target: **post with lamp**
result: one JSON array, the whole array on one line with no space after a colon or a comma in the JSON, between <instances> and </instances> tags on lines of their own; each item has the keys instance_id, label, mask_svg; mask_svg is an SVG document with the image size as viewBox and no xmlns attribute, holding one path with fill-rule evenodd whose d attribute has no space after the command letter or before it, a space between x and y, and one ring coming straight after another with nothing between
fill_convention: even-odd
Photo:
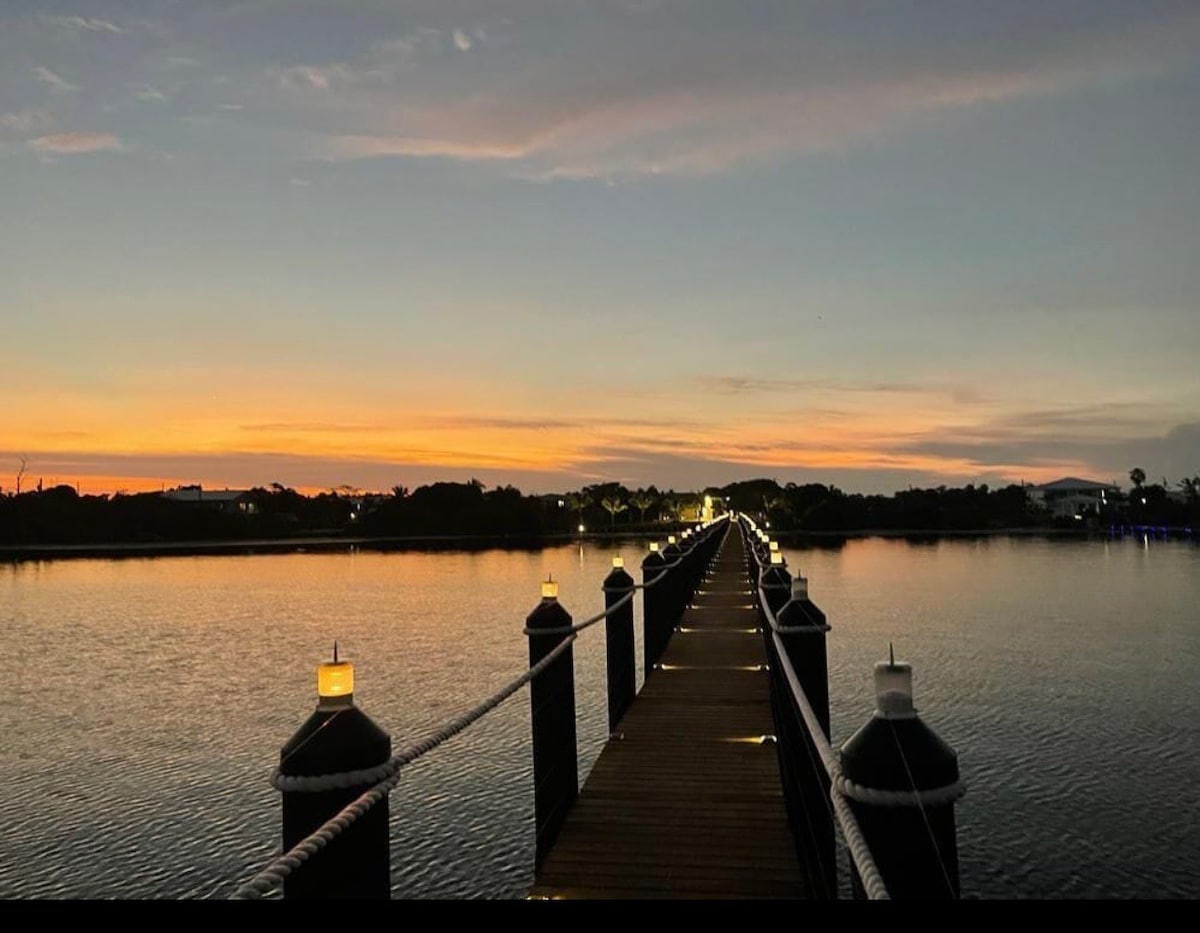
<instances>
[{"instance_id":1,"label":"post with lamp","mask_svg":"<svg viewBox=\"0 0 1200 933\"><path fill-rule=\"evenodd\" d=\"M606 619L606 653L609 733L614 733L621 719L633 700L636 692L636 661L633 596L635 591L635 580L624 568L624 559L620 556L613 556L611 572L604 581L603 588L606 610L611 610ZM620 607L612 610L620 602Z\"/></svg>"},{"instance_id":2,"label":"post with lamp","mask_svg":"<svg viewBox=\"0 0 1200 933\"><path fill-rule=\"evenodd\" d=\"M282 849L287 852L380 780L379 771L391 761L391 737L354 704L354 668L350 661L340 658L336 642L332 660L318 666L318 705L314 712L282 749L275 783L282 791ZM329 843L319 856L302 862L283 882L284 899L390 898L390 855L388 824L388 798L384 798ZM321 778L341 777L335 788Z\"/></svg>"},{"instance_id":3,"label":"post with lamp","mask_svg":"<svg viewBox=\"0 0 1200 933\"><path fill-rule=\"evenodd\" d=\"M553 846L564 820L578 793L578 776L573 649L569 644L564 651L530 682L535 818L535 865L539 865ZM526 619L525 632L529 640L529 662L531 667L540 662L572 634L572 617L558 601L558 585L551 578L542 584L540 601Z\"/></svg>"},{"instance_id":4,"label":"post with lamp","mask_svg":"<svg viewBox=\"0 0 1200 933\"><path fill-rule=\"evenodd\" d=\"M845 781L844 790L892 899L958 899L960 891L954 803L966 792L959 775L957 753L918 717L913 701L911 664L896 661L889 649L889 661L875 664L874 675L877 707L873 715L840 749L840 762ZM851 872L855 897L863 897L863 888L857 872Z\"/></svg>"},{"instance_id":5,"label":"post with lamp","mask_svg":"<svg viewBox=\"0 0 1200 933\"><path fill-rule=\"evenodd\" d=\"M833 816L829 808L830 780L820 761L819 751L798 710L789 698L780 708L782 733L779 748L785 795L790 811L807 830L802 838L806 864L817 866L817 876L825 880L825 897L836 897L837 866ZM829 630L825 615L809 598L807 579L798 571L793 579L790 598L776 613L779 641L816 716L826 741L830 734L829 696L826 634Z\"/></svg>"}]
</instances>

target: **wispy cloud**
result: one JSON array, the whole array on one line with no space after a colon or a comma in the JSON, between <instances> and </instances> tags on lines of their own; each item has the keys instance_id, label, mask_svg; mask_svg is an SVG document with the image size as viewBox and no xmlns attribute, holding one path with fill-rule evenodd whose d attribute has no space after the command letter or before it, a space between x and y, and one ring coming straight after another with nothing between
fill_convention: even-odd
<instances>
[{"instance_id":1,"label":"wispy cloud","mask_svg":"<svg viewBox=\"0 0 1200 933\"><path fill-rule=\"evenodd\" d=\"M66 16L58 15L54 16L46 15L41 18L46 24L82 32L117 34L122 34L127 31L109 20L72 15Z\"/></svg>"},{"instance_id":2,"label":"wispy cloud","mask_svg":"<svg viewBox=\"0 0 1200 933\"><path fill-rule=\"evenodd\" d=\"M704 30L665 10L644 12L634 30L627 21L591 36L568 31L553 56L533 51L519 59L473 54L470 82L433 62L419 82L400 82L382 46L334 65L296 66L284 78L341 94L337 121L323 108L323 122L343 124L322 137L321 154L336 160L400 156L519 162L528 177L557 178L666 174L704 176L742 164L838 150L879 135L911 127L915 118L1049 95L1160 72L1192 54L1200 35L1200 14L1187 10L1091 23L1083 19L1032 26L1000 11L952 44L929 38L921 29L899 30L884 43L878 32L834 25L810 29L802 16L777 30ZM476 45L468 32L451 30L453 45L464 51Z\"/></svg>"},{"instance_id":3,"label":"wispy cloud","mask_svg":"<svg viewBox=\"0 0 1200 933\"><path fill-rule=\"evenodd\" d=\"M33 69L37 77L56 91L63 92L75 92L80 90L79 86L65 79L61 76L47 67L38 65Z\"/></svg>"},{"instance_id":4,"label":"wispy cloud","mask_svg":"<svg viewBox=\"0 0 1200 933\"><path fill-rule=\"evenodd\" d=\"M145 84L131 86L132 93L138 100L147 101L162 102L168 99L166 94L151 85Z\"/></svg>"},{"instance_id":5,"label":"wispy cloud","mask_svg":"<svg viewBox=\"0 0 1200 933\"><path fill-rule=\"evenodd\" d=\"M702 375L695 380L701 388L720 394L741 395L764 394L798 394L807 392L896 395L929 395L944 396L958 403L975 403L982 400L979 391L971 385L933 382L873 381L852 381L827 378L791 379Z\"/></svg>"},{"instance_id":6,"label":"wispy cloud","mask_svg":"<svg viewBox=\"0 0 1200 933\"><path fill-rule=\"evenodd\" d=\"M21 135L26 135L39 132L48 128L54 124L54 119L46 110L26 109L19 111L0 114L0 128Z\"/></svg>"},{"instance_id":7,"label":"wispy cloud","mask_svg":"<svg viewBox=\"0 0 1200 933\"><path fill-rule=\"evenodd\" d=\"M254 433L353 433L377 433L385 429L380 424L345 422L266 422L240 425L238 430Z\"/></svg>"},{"instance_id":8,"label":"wispy cloud","mask_svg":"<svg viewBox=\"0 0 1200 933\"><path fill-rule=\"evenodd\" d=\"M69 132L40 136L29 141L29 145L36 151L49 154L71 155L120 150L122 146L119 138L112 133L90 132Z\"/></svg>"},{"instance_id":9,"label":"wispy cloud","mask_svg":"<svg viewBox=\"0 0 1200 933\"><path fill-rule=\"evenodd\" d=\"M299 86L327 90L336 84L346 83L352 80L355 75L344 65L335 63L321 66L307 65L292 66L272 71L277 81L284 87L290 88Z\"/></svg>"},{"instance_id":10,"label":"wispy cloud","mask_svg":"<svg viewBox=\"0 0 1200 933\"><path fill-rule=\"evenodd\" d=\"M1011 476L1023 469L1042 467L1061 473L1099 474L1100 480L1124 476L1132 467L1140 465L1165 473L1170 481L1195 473L1200 459L1200 422L1190 422L1173 425L1155 434L1143 427L1140 433L1110 433L1102 424L1053 430L1056 421L1032 414L1029 423L1040 430L1023 431L1003 422L962 433L950 429L901 445L900 452L912 455L964 460L980 471L1004 465L1023 465L1005 470Z\"/></svg>"}]
</instances>

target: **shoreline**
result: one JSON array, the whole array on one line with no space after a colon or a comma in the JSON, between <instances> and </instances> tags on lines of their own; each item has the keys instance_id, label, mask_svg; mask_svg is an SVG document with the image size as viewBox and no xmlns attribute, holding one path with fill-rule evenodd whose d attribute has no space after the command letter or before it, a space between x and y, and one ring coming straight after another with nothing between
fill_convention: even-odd
<instances>
[{"instance_id":1,"label":"shoreline","mask_svg":"<svg viewBox=\"0 0 1200 933\"><path fill-rule=\"evenodd\" d=\"M265 539L67 544L40 544L0 546L0 562L9 563L80 558L145 558L175 556L215 556L296 553L328 553L355 549L376 551L429 550L539 549L545 546L583 541L661 538L673 532L670 528L649 532L643 530L531 535L476 535L368 537L348 537L331 535ZM1004 537L1108 538L1107 534L1098 529L1027 528L958 530L920 529L865 529L841 531L787 531L774 536L783 543L801 543L810 539L829 541L871 538L895 539L900 538L916 539Z\"/></svg>"}]
</instances>

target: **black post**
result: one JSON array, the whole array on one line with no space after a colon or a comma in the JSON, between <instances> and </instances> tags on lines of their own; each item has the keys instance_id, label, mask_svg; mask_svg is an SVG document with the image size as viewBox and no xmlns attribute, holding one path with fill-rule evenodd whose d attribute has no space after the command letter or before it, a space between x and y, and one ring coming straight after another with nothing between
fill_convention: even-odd
<instances>
[{"instance_id":1,"label":"black post","mask_svg":"<svg viewBox=\"0 0 1200 933\"><path fill-rule=\"evenodd\" d=\"M830 780L821 762L817 747L799 711L789 702L786 715L786 739L780 742L781 769L785 772L785 792L793 797L790 811L803 829L805 863L816 866L816 874L824 883L824 895L832 899L837 896L837 867L834 822L829 806ZM807 579L799 574L793 579L791 598L777 613L778 636L827 741L830 734L829 697L825 633L828 629L824 613L808 599Z\"/></svg>"},{"instance_id":2,"label":"black post","mask_svg":"<svg viewBox=\"0 0 1200 933\"><path fill-rule=\"evenodd\" d=\"M669 605L666 589L669 584L669 578L664 578L651 585L663 572L666 563L657 549L657 544L650 544L651 550L642 561L643 603L643 637L644 677L649 678L669 638L672 622L668 621Z\"/></svg>"},{"instance_id":3,"label":"black post","mask_svg":"<svg viewBox=\"0 0 1200 933\"><path fill-rule=\"evenodd\" d=\"M763 591L763 596L772 613L777 616L779 612L791 596L791 577L784 564L770 564L762 573L760 580L760 585Z\"/></svg>"},{"instance_id":4,"label":"black post","mask_svg":"<svg viewBox=\"0 0 1200 933\"><path fill-rule=\"evenodd\" d=\"M322 664L318 670L318 708L281 750L279 772L281 776L283 848L286 852L329 820L381 778L365 775L350 787L312 790L295 781L298 790L288 786L287 778L308 778L368 771L389 762L391 755L390 737L353 703L353 665L348 661L338 661L336 645L333 663ZM284 899L390 898L390 857L388 823L388 801L386 796L313 857L300 864L283 882Z\"/></svg>"},{"instance_id":5,"label":"black post","mask_svg":"<svg viewBox=\"0 0 1200 933\"><path fill-rule=\"evenodd\" d=\"M633 700L636 692L636 669L633 595L635 591L635 580L625 571L622 558L614 557L613 568L603 584L606 611L625 598L623 605L606 617L606 654L608 689L608 720L610 733L615 732L621 719Z\"/></svg>"},{"instance_id":6,"label":"black post","mask_svg":"<svg viewBox=\"0 0 1200 933\"><path fill-rule=\"evenodd\" d=\"M662 556L667 565L674 565L661 585L666 588L666 601L669 620L667 640L682 616L685 606L685 585L686 570L682 561L682 552L677 543L675 535L670 535L666 546L662 552Z\"/></svg>"},{"instance_id":7,"label":"black post","mask_svg":"<svg viewBox=\"0 0 1200 933\"><path fill-rule=\"evenodd\" d=\"M552 848L564 820L578 793L578 778L573 650L569 645L546 669L534 677L530 685L535 807L535 869ZM527 617L525 631L529 638L530 666L537 664L569 636L573 618L557 600L557 584L547 581L542 587L542 600Z\"/></svg>"},{"instance_id":8,"label":"black post","mask_svg":"<svg viewBox=\"0 0 1200 933\"><path fill-rule=\"evenodd\" d=\"M960 891L954 803L963 793L956 752L919 719L912 702L912 672L908 663L890 661L875 665L877 712L840 749L842 771L849 782L847 796L892 899L957 899ZM864 896L860 877L853 871L852 881L856 897Z\"/></svg>"},{"instance_id":9,"label":"black post","mask_svg":"<svg viewBox=\"0 0 1200 933\"><path fill-rule=\"evenodd\" d=\"M828 740L830 734L829 696L826 633L829 629L825 614L808 597L808 579L798 573L792 582L791 599L777 612L777 620L781 628L781 639L787 650L789 659Z\"/></svg>"}]
</instances>

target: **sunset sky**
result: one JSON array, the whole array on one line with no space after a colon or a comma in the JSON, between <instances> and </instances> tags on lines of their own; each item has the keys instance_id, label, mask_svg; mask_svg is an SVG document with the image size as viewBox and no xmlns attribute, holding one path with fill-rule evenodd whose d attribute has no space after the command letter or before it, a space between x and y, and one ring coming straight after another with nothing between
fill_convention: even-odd
<instances>
[{"instance_id":1,"label":"sunset sky","mask_svg":"<svg viewBox=\"0 0 1200 933\"><path fill-rule=\"evenodd\" d=\"M386 487L472 477L542 493L605 480L683 489L759 476L885 493L912 484L1038 481L1073 475L1124 482L1131 466L1172 483L1200 468L1200 2L940 2L657 0L247 0L3 0L0 12L0 486L10 492L22 454L32 481L80 483L85 493L199 482L211 486Z\"/></svg>"}]
</instances>

